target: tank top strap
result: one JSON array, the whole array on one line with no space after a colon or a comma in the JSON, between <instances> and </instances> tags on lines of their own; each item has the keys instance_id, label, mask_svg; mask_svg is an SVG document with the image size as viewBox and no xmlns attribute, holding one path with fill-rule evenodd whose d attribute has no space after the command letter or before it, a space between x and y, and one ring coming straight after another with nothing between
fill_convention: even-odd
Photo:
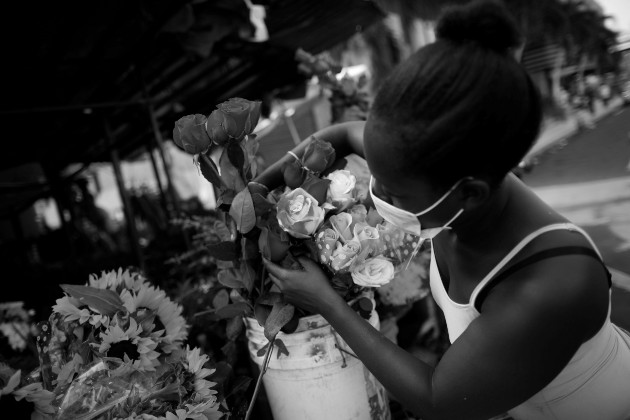
<instances>
[{"instance_id":1,"label":"tank top strap","mask_svg":"<svg viewBox=\"0 0 630 420\"><path fill-rule=\"evenodd\" d=\"M486 285L527 245L533 240L539 236L545 233L556 230L569 230L579 232L587 239L601 260L601 254L588 234L582 229L571 223L558 223L541 227L528 235L524 238L498 263L481 281L475 288L472 293L469 301L471 305L474 305L477 297Z\"/></svg>"}]
</instances>

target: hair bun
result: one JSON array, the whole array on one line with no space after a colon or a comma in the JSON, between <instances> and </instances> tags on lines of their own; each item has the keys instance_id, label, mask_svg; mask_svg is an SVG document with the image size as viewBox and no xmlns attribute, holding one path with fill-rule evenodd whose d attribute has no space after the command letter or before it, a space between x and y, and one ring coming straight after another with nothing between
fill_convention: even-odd
<instances>
[{"instance_id":1,"label":"hair bun","mask_svg":"<svg viewBox=\"0 0 630 420\"><path fill-rule=\"evenodd\" d=\"M454 6L446 9L437 23L436 34L438 38L462 43L469 42L475 42L483 46L498 52L505 52L511 48L519 46L522 42L516 21L503 4L496 1L480 0L461 6Z\"/></svg>"}]
</instances>

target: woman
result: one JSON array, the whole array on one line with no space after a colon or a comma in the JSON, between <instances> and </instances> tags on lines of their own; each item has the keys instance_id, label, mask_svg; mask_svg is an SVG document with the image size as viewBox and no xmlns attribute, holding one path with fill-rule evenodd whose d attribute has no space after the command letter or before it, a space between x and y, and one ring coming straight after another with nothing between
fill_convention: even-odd
<instances>
[{"instance_id":1,"label":"woman","mask_svg":"<svg viewBox=\"0 0 630 420\"><path fill-rule=\"evenodd\" d=\"M451 10L437 24L438 41L423 48L396 69L379 90L366 123L349 123L324 129L315 135L332 143L339 155L355 152L365 156L372 174L371 191L376 208L387 221L432 240L431 293L445 314L451 345L436 367L429 366L390 342L349 308L334 291L319 266L307 259L300 260L304 270L293 271L265 262L271 276L290 302L323 315L380 381L403 404L424 419L485 419L508 411L514 419L630 419L630 337L610 322L610 276L591 238L549 207L510 173L536 140L541 122L541 102L533 83L513 56L520 39L513 20L498 3L482 2ZM266 171L258 180L272 188L281 183L280 167L289 156ZM304 151L304 143L293 151L298 155Z\"/></svg>"}]
</instances>

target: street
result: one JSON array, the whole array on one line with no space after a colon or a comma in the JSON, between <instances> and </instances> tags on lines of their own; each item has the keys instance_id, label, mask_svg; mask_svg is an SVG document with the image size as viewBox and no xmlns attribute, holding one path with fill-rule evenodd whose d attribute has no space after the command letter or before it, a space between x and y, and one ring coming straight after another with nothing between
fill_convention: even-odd
<instances>
[{"instance_id":1,"label":"street","mask_svg":"<svg viewBox=\"0 0 630 420\"><path fill-rule=\"evenodd\" d=\"M563 215L586 230L598 246L604 257L605 263L614 270L615 285L613 292L612 319L619 325L630 330L630 171L626 170L630 159L630 108L623 108L598 122L596 128L583 131L565 141L558 146L538 156L538 164L522 178L537 194Z\"/></svg>"}]
</instances>

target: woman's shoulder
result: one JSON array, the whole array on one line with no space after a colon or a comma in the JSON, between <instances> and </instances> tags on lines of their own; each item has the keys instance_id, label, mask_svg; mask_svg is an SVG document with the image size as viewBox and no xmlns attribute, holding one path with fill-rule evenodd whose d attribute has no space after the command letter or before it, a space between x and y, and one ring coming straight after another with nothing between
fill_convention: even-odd
<instances>
[{"instance_id":1,"label":"woman's shoulder","mask_svg":"<svg viewBox=\"0 0 630 420\"><path fill-rule=\"evenodd\" d=\"M555 319L561 322L570 322L579 325L585 340L598 331L607 315L609 302L609 288L606 269L594 250L589 254L576 251L592 249L588 240L569 231L546 232L545 237L538 238L523 250L523 254L514 260L513 265L532 257L534 261L504 277L488 291L482 305L482 314L499 314L505 310L515 310L540 322L549 322ZM548 257L537 259L536 255L543 255L551 250ZM577 252L553 252L559 249Z\"/></svg>"}]
</instances>

